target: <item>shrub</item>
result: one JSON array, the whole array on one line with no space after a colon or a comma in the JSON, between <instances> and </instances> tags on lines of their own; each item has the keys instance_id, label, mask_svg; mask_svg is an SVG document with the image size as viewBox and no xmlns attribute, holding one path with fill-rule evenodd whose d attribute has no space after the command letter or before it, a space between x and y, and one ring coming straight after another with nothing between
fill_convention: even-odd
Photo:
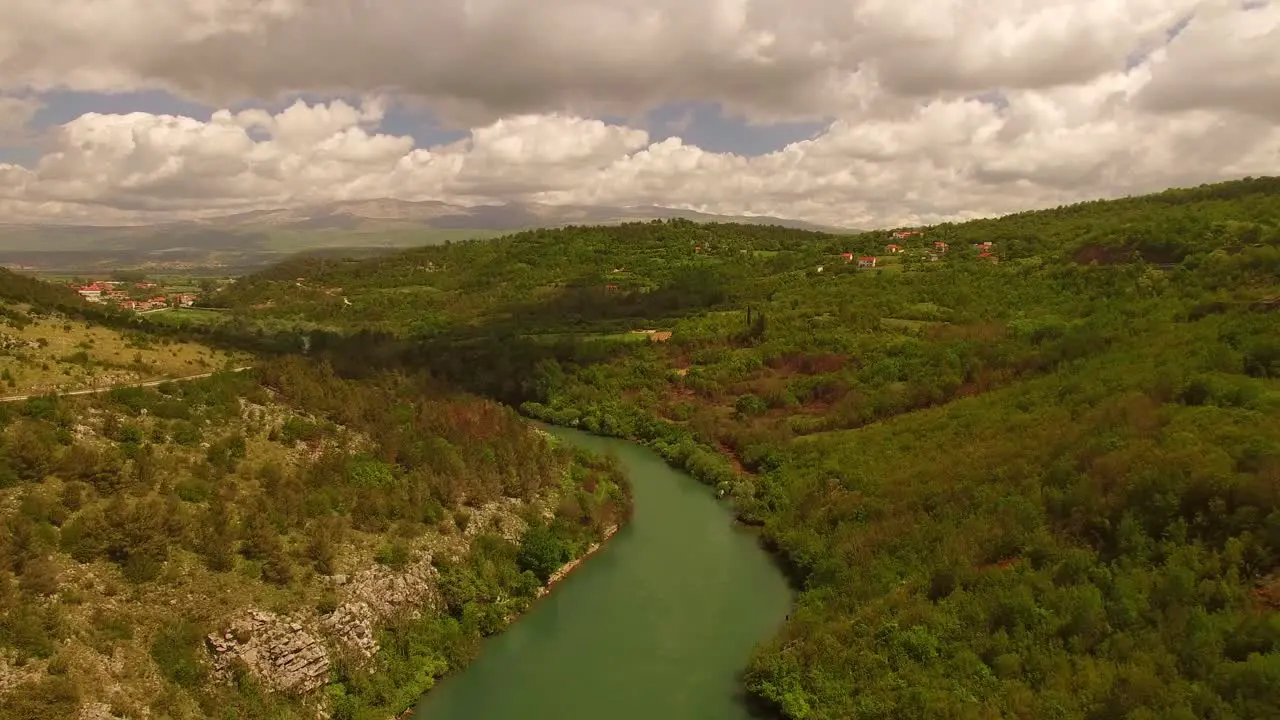
<instances>
[{"instance_id":1,"label":"shrub","mask_svg":"<svg viewBox=\"0 0 1280 720\"><path fill-rule=\"evenodd\" d=\"M192 689L199 687L206 678L207 670L200 658L204 633L201 627L192 621L184 618L166 627L157 636L150 647L150 653L162 675L169 680L182 687Z\"/></svg>"}]
</instances>

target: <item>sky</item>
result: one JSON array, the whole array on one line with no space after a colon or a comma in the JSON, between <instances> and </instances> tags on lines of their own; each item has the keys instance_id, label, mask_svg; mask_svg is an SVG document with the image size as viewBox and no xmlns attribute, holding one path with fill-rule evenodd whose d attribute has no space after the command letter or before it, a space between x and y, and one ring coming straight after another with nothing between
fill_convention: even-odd
<instances>
[{"instance_id":1,"label":"sky","mask_svg":"<svg viewBox=\"0 0 1280 720\"><path fill-rule=\"evenodd\" d=\"M473 0L3 0L0 4L0 222L127 224L350 200L435 200L467 205L518 202L620 206L659 205L726 214L772 215L848 227L896 227L993 215L1247 176L1280 175L1280 0Z\"/></svg>"}]
</instances>

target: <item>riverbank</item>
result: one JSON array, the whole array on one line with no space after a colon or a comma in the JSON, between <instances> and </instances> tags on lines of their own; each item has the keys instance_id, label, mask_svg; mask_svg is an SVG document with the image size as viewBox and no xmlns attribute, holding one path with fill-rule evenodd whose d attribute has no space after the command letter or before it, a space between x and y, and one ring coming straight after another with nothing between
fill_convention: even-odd
<instances>
[{"instance_id":1,"label":"riverbank","mask_svg":"<svg viewBox=\"0 0 1280 720\"><path fill-rule=\"evenodd\" d=\"M754 490L756 474L742 464L739 458L723 445L713 447L685 435L695 448L694 452L681 453L677 448L680 441L664 438L659 426L680 432L684 430L669 421L637 409L636 413L645 417L647 427L657 430L653 439L632 435L620 437L556 422L552 415L541 416L528 403L516 409L523 415L552 427L562 428L609 440L624 440L655 452L669 468L687 474L701 484L714 489L717 502L726 500L731 512L733 525L749 533L774 566L786 580L789 590L794 594L804 589L805 576L794 560L783 548L778 538L768 534L761 519L754 515L751 508L741 502L743 486ZM788 716L775 703L752 692L746 684L739 682L739 688L746 703L751 709L752 717L783 720ZM719 465L705 461L708 454L724 463ZM726 470L734 476L733 480L726 478Z\"/></svg>"},{"instance_id":2,"label":"riverbank","mask_svg":"<svg viewBox=\"0 0 1280 720\"><path fill-rule=\"evenodd\" d=\"M649 438L636 435L616 436L560 422L551 414L538 411L548 409L535 403L527 403L515 409L522 415L534 421L552 427L562 428L601 438L627 441L656 452L671 469L687 474L701 484L714 489L718 500L727 500L732 511L735 524L750 530L757 538L760 545L787 579L793 591L798 592L803 589L805 577L794 561L782 548L777 539L765 533L763 520L752 513L752 509L735 501L746 496L741 489L745 486L753 488L758 475L744 465L731 449L722 445L712 446L687 437L700 455L692 453L681 455L676 452L677 442L660 436ZM675 429L679 428L666 419L636 410L652 428L660 425ZM724 464L719 466L705 462L707 456L712 456ZM733 478L726 477L726 473L732 474Z\"/></svg>"},{"instance_id":3,"label":"riverbank","mask_svg":"<svg viewBox=\"0 0 1280 720\"><path fill-rule=\"evenodd\" d=\"M588 546L581 556L567 562L549 576L547 582L538 589L534 603L520 613L508 617L508 626L530 611L538 601L549 595L553 587L564 580L576 570L580 568L584 562L603 549L610 539L614 537L620 529L620 525L610 525L603 530L603 536L601 540ZM407 720L412 717L417 707L416 703L393 716L390 720ZM465 671L465 668L458 668L454 673Z\"/></svg>"},{"instance_id":4,"label":"riverbank","mask_svg":"<svg viewBox=\"0 0 1280 720\"><path fill-rule=\"evenodd\" d=\"M549 594L552 587L566 578L586 560L603 548L605 543L615 535L619 529L619 525L612 525L604 529L601 541L590 545L581 556L568 562L549 576L547 583L538 591L537 597L541 598Z\"/></svg>"}]
</instances>

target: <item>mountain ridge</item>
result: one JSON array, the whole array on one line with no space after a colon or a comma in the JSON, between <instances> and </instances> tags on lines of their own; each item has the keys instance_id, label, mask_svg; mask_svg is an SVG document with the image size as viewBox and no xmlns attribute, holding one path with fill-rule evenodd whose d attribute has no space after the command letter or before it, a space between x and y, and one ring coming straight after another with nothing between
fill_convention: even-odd
<instances>
[{"instance_id":1,"label":"mountain ridge","mask_svg":"<svg viewBox=\"0 0 1280 720\"><path fill-rule=\"evenodd\" d=\"M208 217L127 225L101 225L86 223L0 223L0 235L20 229L41 229L52 232L118 231L199 227L238 228L268 226L287 226L313 222L318 219L344 216L361 220L397 222L438 229L461 227L490 230L527 230L527 225L511 221L516 219L560 225L569 224L603 224L654 219L684 218L709 222L743 222L828 231L855 231L849 228L769 215L727 215L659 205L604 206L537 203L511 203L472 205L453 204L440 201L409 201L390 198L352 200L252 210Z\"/></svg>"},{"instance_id":2,"label":"mountain ridge","mask_svg":"<svg viewBox=\"0 0 1280 720\"><path fill-rule=\"evenodd\" d=\"M527 203L467 206L435 201L378 199L329 202L304 206L254 210L213 217L128 226L29 224L0 224L0 264L41 271L93 270L123 267L186 269L195 267L240 270L263 266L297 253L352 248L374 251L480 238L541 227L550 228L574 225L607 225L679 218L702 222L761 224L827 232L857 232L851 229L825 226L805 221L768 216L729 216L661 206L631 206L621 207Z\"/></svg>"}]
</instances>

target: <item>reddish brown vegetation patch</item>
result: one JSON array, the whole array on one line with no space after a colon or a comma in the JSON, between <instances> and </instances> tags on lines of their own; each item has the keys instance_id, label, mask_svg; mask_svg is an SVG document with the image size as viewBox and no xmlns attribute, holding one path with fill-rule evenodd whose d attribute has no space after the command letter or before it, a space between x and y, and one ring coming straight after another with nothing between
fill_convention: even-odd
<instances>
[{"instance_id":1,"label":"reddish brown vegetation patch","mask_svg":"<svg viewBox=\"0 0 1280 720\"><path fill-rule=\"evenodd\" d=\"M1253 596L1261 608L1271 611L1280 611L1280 575L1272 575L1261 582L1258 588L1254 589Z\"/></svg>"},{"instance_id":2,"label":"reddish brown vegetation patch","mask_svg":"<svg viewBox=\"0 0 1280 720\"><path fill-rule=\"evenodd\" d=\"M822 374L836 372L842 369L848 361L848 357L840 354L832 353L788 353L783 355L770 358L766 361L766 365L775 370L810 375Z\"/></svg>"},{"instance_id":3,"label":"reddish brown vegetation patch","mask_svg":"<svg viewBox=\"0 0 1280 720\"><path fill-rule=\"evenodd\" d=\"M1025 558L1015 557L1006 558L990 564L980 566L976 569L980 571L997 570L1009 570L1024 562Z\"/></svg>"},{"instance_id":4,"label":"reddish brown vegetation patch","mask_svg":"<svg viewBox=\"0 0 1280 720\"><path fill-rule=\"evenodd\" d=\"M1081 265L1088 265L1095 262L1101 265L1119 264L1127 261L1131 253L1128 249L1117 247L1104 247L1096 245L1090 245L1080 248L1074 258L1074 262Z\"/></svg>"},{"instance_id":5,"label":"reddish brown vegetation patch","mask_svg":"<svg viewBox=\"0 0 1280 720\"><path fill-rule=\"evenodd\" d=\"M988 342L1003 339L1007 334L1007 328L1003 323L989 322L983 322L966 325L951 324L932 326L926 330L926 336L931 339L942 341L973 340Z\"/></svg>"}]
</instances>

